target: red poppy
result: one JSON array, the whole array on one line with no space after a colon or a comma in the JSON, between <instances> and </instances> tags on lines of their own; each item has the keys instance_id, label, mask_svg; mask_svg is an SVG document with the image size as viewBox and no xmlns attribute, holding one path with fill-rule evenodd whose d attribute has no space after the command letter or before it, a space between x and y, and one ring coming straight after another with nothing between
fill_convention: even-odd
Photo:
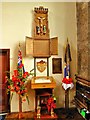
<instances>
[{"instance_id":1,"label":"red poppy","mask_svg":"<svg viewBox=\"0 0 90 120\"><path fill-rule=\"evenodd\" d=\"M18 76L18 70L14 70L14 76Z\"/></svg>"},{"instance_id":2,"label":"red poppy","mask_svg":"<svg viewBox=\"0 0 90 120\"><path fill-rule=\"evenodd\" d=\"M51 97L47 100L47 104L48 112L50 112L51 108L56 108L56 103L55 105L53 97Z\"/></svg>"},{"instance_id":3,"label":"red poppy","mask_svg":"<svg viewBox=\"0 0 90 120\"><path fill-rule=\"evenodd\" d=\"M14 92L14 89L12 87L11 91Z\"/></svg>"},{"instance_id":4,"label":"red poppy","mask_svg":"<svg viewBox=\"0 0 90 120\"><path fill-rule=\"evenodd\" d=\"M21 100L24 102L27 100L25 99Z\"/></svg>"},{"instance_id":5,"label":"red poppy","mask_svg":"<svg viewBox=\"0 0 90 120\"><path fill-rule=\"evenodd\" d=\"M13 74L12 76L12 80L13 82L17 80L17 76L16 78Z\"/></svg>"},{"instance_id":6,"label":"red poppy","mask_svg":"<svg viewBox=\"0 0 90 120\"><path fill-rule=\"evenodd\" d=\"M12 88L10 87L12 86L8 85L8 89Z\"/></svg>"},{"instance_id":7,"label":"red poppy","mask_svg":"<svg viewBox=\"0 0 90 120\"><path fill-rule=\"evenodd\" d=\"M28 72L24 72L23 77L24 78L25 78L30 74Z\"/></svg>"},{"instance_id":8,"label":"red poppy","mask_svg":"<svg viewBox=\"0 0 90 120\"><path fill-rule=\"evenodd\" d=\"M18 68L22 68L23 66L22 62L18 67Z\"/></svg>"},{"instance_id":9,"label":"red poppy","mask_svg":"<svg viewBox=\"0 0 90 120\"><path fill-rule=\"evenodd\" d=\"M63 78L62 82L67 84L71 84L72 82L72 78L66 79L68 78Z\"/></svg>"},{"instance_id":10,"label":"red poppy","mask_svg":"<svg viewBox=\"0 0 90 120\"><path fill-rule=\"evenodd\" d=\"M26 89L22 91L24 91L26 94L27 90Z\"/></svg>"},{"instance_id":11,"label":"red poppy","mask_svg":"<svg viewBox=\"0 0 90 120\"><path fill-rule=\"evenodd\" d=\"M20 87L16 86L16 91L19 91L20 89Z\"/></svg>"},{"instance_id":12,"label":"red poppy","mask_svg":"<svg viewBox=\"0 0 90 120\"><path fill-rule=\"evenodd\" d=\"M20 81L20 85L24 85L24 82Z\"/></svg>"}]
</instances>

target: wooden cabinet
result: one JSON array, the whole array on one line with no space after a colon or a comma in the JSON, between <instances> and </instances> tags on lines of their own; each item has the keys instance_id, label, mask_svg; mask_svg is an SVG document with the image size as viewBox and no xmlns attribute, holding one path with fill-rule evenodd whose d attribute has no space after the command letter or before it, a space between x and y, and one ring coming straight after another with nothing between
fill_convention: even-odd
<instances>
[{"instance_id":1,"label":"wooden cabinet","mask_svg":"<svg viewBox=\"0 0 90 120\"><path fill-rule=\"evenodd\" d=\"M34 57L50 57L52 55L58 55L58 38L56 37L49 39L34 39L30 37L27 37L26 35L26 55L30 55Z\"/></svg>"},{"instance_id":2,"label":"wooden cabinet","mask_svg":"<svg viewBox=\"0 0 90 120\"><path fill-rule=\"evenodd\" d=\"M56 87L56 83L53 77L49 76L49 60L48 60L51 55L58 55L58 37L51 38L49 37L48 20L48 9L46 8L44 8L40 6L41 7L37 8L35 6L34 10L33 33L33 37L27 37L26 35L26 55L33 56L34 58L34 76L31 81L31 89L34 89L35 91L35 102L36 100L35 107L37 110L38 106L41 107L41 111L42 111L44 106L44 108L48 108L46 106L47 100L51 95L52 97L52 89ZM47 64L46 63L45 65L47 65L47 75L48 76L36 77L36 58L46 58L47 60ZM43 72L43 69L45 70L44 61L45 63L45 61L42 60L37 63L39 63L37 67L38 67L39 72ZM57 117L56 115L52 118L56 118ZM49 117L50 118L51 118L50 114ZM40 70L41 68L42 70ZM46 100L46 104L45 102Z\"/></svg>"},{"instance_id":3,"label":"wooden cabinet","mask_svg":"<svg viewBox=\"0 0 90 120\"><path fill-rule=\"evenodd\" d=\"M48 114L47 104L47 100L51 97L49 96L52 96L52 89L50 88L45 89L47 88L45 88L41 88L43 89L37 89L36 92L36 109L38 105L39 106L41 107L41 114Z\"/></svg>"},{"instance_id":4,"label":"wooden cabinet","mask_svg":"<svg viewBox=\"0 0 90 120\"><path fill-rule=\"evenodd\" d=\"M39 8L35 7L34 10L34 14L33 29L33 34L32 36L34 37L27 37L26 35L26 55L30 55L34 57L50 57L52 55L58 55L58 37L50 38L48 25L48 8L45 8L41 6Z\"/></svg>"},{"instance_id":5,"label":"wooden cabinet","mask_svg":"<svg viewBox=\"0 0 90 120\"><path fill-rule=\"evenodd\" d=\"M34 89L35 91L35 108L36 110L38 105L39 106L41 107L41 114L45 113L46 111L47 113L47 101L50 96L52 96L53 92L53 90L56 86L56 84L55 80L52 76L44 77L46 76L39 77L41 76L37 77L33 77L31 83L31 89ZM42 78L42 83L41 81Z\"/></svg>"}]
</instances>

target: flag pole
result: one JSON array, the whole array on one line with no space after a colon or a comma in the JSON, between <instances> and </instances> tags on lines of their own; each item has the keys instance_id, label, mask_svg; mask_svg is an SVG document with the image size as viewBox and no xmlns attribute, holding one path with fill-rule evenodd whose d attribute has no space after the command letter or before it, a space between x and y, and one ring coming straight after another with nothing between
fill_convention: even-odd
<instances>
[{"instance_id":1,"label":"flag pole","mask_svg":"<svg viewBox=\"0 0 90 120\"><path fill-rule=\"evenodd\" d=\"M20 95L19 96L19 113L18 117L19 119L24 118L22 114L22 99Z\"/></svg>"},{"instance_id":2,"label":"flag pole","mask_svg":"<svg viewBox=\"0 0 90 120\"><path fill-rule=\"evenodd\" d=\"M19 96L19 112L18 117L19 119L24 118L22 114L22 99L20 95ZM21 46L20 43L19 41L19 43L19 51Z\"/></svg>"},{"instance_id":3,"label":"flag pole","mask_svg":"<svg viewBox=\"0 0 90 120\"><path fill-rule=\"evenodd\" d=\"M65 53L64 64L65 62L64 71L64 77L62 81L62 85L65 90L65 108L66 114L66 118L70 116L70 117L74 117L69 114L69 93L70 89L72 89L74 85L73 84L70 72L70 63L72 60L71 56L70 47L68 40L68 39L67 37L66 50L65 48Z\"/></svg>"},{"instance_id":4,"label":"flag pole","mask_svg":"<svg viewBox=\"0 0 90 120\"><path fill-rule=\"evenodd\" d=\"M65 53L65 60L64 61L66 65L66 69L67 73L65 77L67 79L69 79L70 77L70 63L71 59L70 46L68 41L68 37L67 40L67 41ZM65 106L66 112L69 108L69 92L70 88L67 88L65 91ZM67 77L68 77L69 78L67 78Z\"/></svg>"},{"instance_id":5,"label":"flag pole","mask_svg":"<svg viewBox=\"0 0 90 120\"><path fill-rule=\"evenodd\" d=\"M68 110L69 108L69 92L70 88L69 87L66 91L65 89L65 109Z\"/></svg>"},{"instance_id":6,"label":"flag pole","mask_svg":"<svg viewBox=\"0 0 90 120\"><path fill-rule=\"evenodd\" d=\"M70 89L69 87L66 91L65 89L65 109L68 110L69 108L69 89ZM68 52L68 47L67 49L68 43L68 37L67 40L67 45L66 48ZM69 61L67 57L68 66L69 65ZM68 56L68 55L67 54L67 56ZM66 64L67 66L67 63ZM70 73L69 72L69 74L70 74Z\"/></svg>"}]
</instances>

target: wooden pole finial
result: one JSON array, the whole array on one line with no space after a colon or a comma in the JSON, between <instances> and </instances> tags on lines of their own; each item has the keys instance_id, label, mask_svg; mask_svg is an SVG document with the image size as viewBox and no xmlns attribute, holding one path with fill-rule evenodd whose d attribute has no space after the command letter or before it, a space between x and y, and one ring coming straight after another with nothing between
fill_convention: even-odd
<instances>
[{"instance_id":1,"label":"wooden pole finial","mask_svg":"<svg viewBox=\"0 0 90 120\"><path fill-rule=\"evenodd\" d=\"M21 46L20 43L19 41L19 43L19 50Z\"/></svg>"},{"instance_id":2,"label":"wooden pole finial","mask_svg":"<svg viewBox=\"0 0 90 120\"><path fill-rule=\"evenodd\" d=\"M67 44L68 42L68 36L67 38Z\"/></svg>"},{"instance_id":3,"label":"wooden pole finial","mask_svg":"<svg viewBox=\"0 0 90 120\"><path fill-rule=\"evenodd\" d=\"M20 46L20 41L19 43L19 48Z\"/></svg>"}]
</instances>

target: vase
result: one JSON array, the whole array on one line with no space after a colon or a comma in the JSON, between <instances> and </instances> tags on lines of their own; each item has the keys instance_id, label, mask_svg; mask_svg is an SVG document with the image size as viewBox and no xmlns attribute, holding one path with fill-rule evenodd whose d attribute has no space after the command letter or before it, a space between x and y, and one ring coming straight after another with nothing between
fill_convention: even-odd
<instances>
[{"instance_id":1,"label":"vase","mask_svg":"<svg viewBox=\"0 0 90 120\"><path fill-rule=\"evenodd\" d=\"M22 113L22 100L19 94L19 111L18 118L20 119L24 118L23 114Z\"/></svg>"}]
</instances>

